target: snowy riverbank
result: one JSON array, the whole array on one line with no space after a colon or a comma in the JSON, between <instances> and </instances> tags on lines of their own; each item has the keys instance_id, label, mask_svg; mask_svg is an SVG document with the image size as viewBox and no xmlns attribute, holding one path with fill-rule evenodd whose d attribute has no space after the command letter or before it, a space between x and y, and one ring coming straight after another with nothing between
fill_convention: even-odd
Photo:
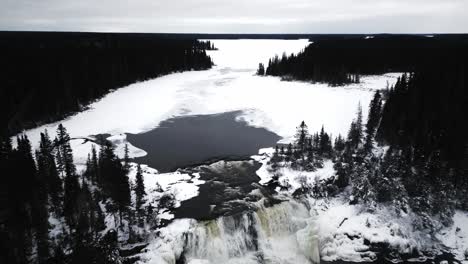
<instances>
[{"instance_id":1,"label":"snowy riverbank","mask_svg":"<svg viewBox=\"0 0 468 264\"><path fill-rule=\"evenodd\" d=\"M154 238L145 251L140 255L142 263L175 263L176 259L183 258L189 263L258 263L260 254L263 259L276 263L300 263L315 262L319 260L332 261L370 262L379 259L381 251L385 251L393 256L395 261L405 261L423 262L428 261L431 257L447 252L453 253L457 259L462 260L467 247L468 213L458 211L454 217L454 224L450 227L437 230L421 229L419 224L423 219L412 211L404 212L390 205L380 204L371 209L363 204L350 204L350 190L346 189L337 196L317 198L307 197L293 198L292 194L304 184L304 178L312 186L335 176L332 160L325 160L323 168L310 172L299 171L288 168L281 171L280 183L287 183L288 188L283 189L277 188L277 197L283 201L279 204L266 206L263 199L252 204L255 210L207 221L197 221L193 219L177 219L166 227L157 230L158 236ZM268 165L273 149L264 149L252 158L262 163L257 172L261 179L260 183L266 185L274 176ZM169 184L165 183L166 176L155 178L146 173L145 179L152 183L147 186L149 193L156 182L167 187L167 191L171 192L171 185L177 186L185 180L185 186L193 185L189 189L204 183L188 178L180 178Z\"/></svg>"}]
</instances>

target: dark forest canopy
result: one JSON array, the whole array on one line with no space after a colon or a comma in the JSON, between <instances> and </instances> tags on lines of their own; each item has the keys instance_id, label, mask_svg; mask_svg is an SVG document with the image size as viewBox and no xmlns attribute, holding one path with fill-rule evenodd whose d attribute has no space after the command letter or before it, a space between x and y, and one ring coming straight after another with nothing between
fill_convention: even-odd
<instances>
[{"instance_id":1,"label":"dark forest canopy","mask_svg":"<svg viewBox=\"0 0 468 264\"><path fill-rule=\"evenodd\" d=\"M202 70L212 67L212 61L205 51L208 45L193 38L170 38L148 34L77 33L0 32L0 102L0 121L3 134L12 134L22 129L35 126L39 122L48 122L56 120L81 109L88 104L111 90L136 82L152 78L173 72L189 70Z\"/></svg>"},{"instance_id":2,"label":"dark forest canopy","mask_svg":"<svg viewBox=\"0 0 468 264\"><path fill-rule=\"evenodd\" d=\"M302 52L297 55L292 55L272 58L266 68L265 75L280 76L291 79L328 83L333 86L356 82L359 82L359 75L381 74L388 72L412 72L436 66L449 65L468 60L468 35L445 35L430 37L411 35L377 35L370 38L363 37L335 38L326 38L315 40Z\"/></svg>"},{"instance_id":3,"label":"dark forest canopy","mask_svg":"<svg viewBox=\"0 0 468 264\"><path fill-rule=\"evenodd\" d=\"M92 145L86 164L86 169L83 173L76 171L69 135L65 127L60 124L57 129L57 138L51 139L46 130L41 135L39 149L33 150L27 135L18 135L15 148L10 138L0 142L0 170L5 173L0 189L0 263L104 263L120 263L116 232L114 228L124 229L124 222L140 226L144 223L154 223L155 216L144 203L145 199L144 184L140 169L138 166L136 188L132 190L128 176L131 166L129 162L128 149L126 144L124 159L120 159L115 152L114 145L105 139L100 145ZM53 239L49 219L58 219L62 228ZM113 226L105 221L105 213L118 215L119 221ZM135 190L136 204L131 203L131 192ZM129 237L130 242L134 243L138 236Z\"/></svg>"}]
</instances>

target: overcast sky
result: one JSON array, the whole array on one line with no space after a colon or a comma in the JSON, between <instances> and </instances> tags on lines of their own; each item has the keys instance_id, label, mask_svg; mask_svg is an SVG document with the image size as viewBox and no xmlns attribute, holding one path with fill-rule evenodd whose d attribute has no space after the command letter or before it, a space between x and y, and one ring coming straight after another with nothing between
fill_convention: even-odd
<instances>
[{"instance_id":1,"label":"overcast sky","mask_svg":"<svg viewBox=\"0 0 468 264\"><path fill-rule=\"evenodd\" d=\"M151 32L202 33L383 33L468 33L468 0L0 0L0 30L94 31L99 32Z\"/></svg>"}]
</instances>

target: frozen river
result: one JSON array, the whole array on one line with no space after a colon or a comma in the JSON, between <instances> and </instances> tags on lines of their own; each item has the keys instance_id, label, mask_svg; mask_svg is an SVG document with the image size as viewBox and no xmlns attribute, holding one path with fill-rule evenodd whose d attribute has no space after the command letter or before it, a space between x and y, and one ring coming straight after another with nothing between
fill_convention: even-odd
<instances>
[{"instance_id":1,"label":"frozen river","mask_svg":"<svg viewBox=\"0 0 468 264\"><path fill-rule=\"evenodd\" d=\"M361 78L362 83L343 87L329 87L324 84L314 84L302 82L285 82L276 77L262 77L254 75L259 63L267 64L269 59L276 54L300 52L308 44L308 40L211 40L219 50L208 51L215 64L211 70L176 73L154 79L133 84L119 89L90 105L87 110L59 122L67 128L72 138L101 134L109 134L115 136L119 150L126 141L124 133L136 134L150 131L166 120L175 117L194 115L206 115L237 111L242 111L235 119L244 121L249 125L267 129L286 139L293 136L297 125L304 119L312 132L318 131L323 124L326 130L334 136L340 134L345 135L353 118L359 103L363 106L364 116L367 112L367 106L375 89L382 89L396 81L397 74L389 74L381 76L370 76ZM41 132L46 129L53 135L58 122L26 131L33 144L38 144ZM84 162L90 147L74 141L74 149L77 162ZM131 148L131 155L136 156L146 155L144 151Z\"/></svg>"}]
</instances>

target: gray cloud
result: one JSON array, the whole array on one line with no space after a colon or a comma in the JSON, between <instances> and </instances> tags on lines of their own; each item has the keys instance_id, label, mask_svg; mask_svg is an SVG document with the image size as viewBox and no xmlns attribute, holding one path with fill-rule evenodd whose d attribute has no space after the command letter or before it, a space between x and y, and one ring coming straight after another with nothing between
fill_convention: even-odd
<instances>
[{"instance_id":1,"label":"gray cloud","mask_svg":"<svg viewBox=\"0 0 468 264\"><path fill-rule=\"evenodd\" d=\"M164 32L187 33L191 32L210 33L378 33L382 32L397 33L464 33L468 32L468 17L465 13L468 8L468 1L464 0L235 0L104 0L0 0L0 30L41 30L86 31L145 32Z\"/></svg>"}]
</instances>

